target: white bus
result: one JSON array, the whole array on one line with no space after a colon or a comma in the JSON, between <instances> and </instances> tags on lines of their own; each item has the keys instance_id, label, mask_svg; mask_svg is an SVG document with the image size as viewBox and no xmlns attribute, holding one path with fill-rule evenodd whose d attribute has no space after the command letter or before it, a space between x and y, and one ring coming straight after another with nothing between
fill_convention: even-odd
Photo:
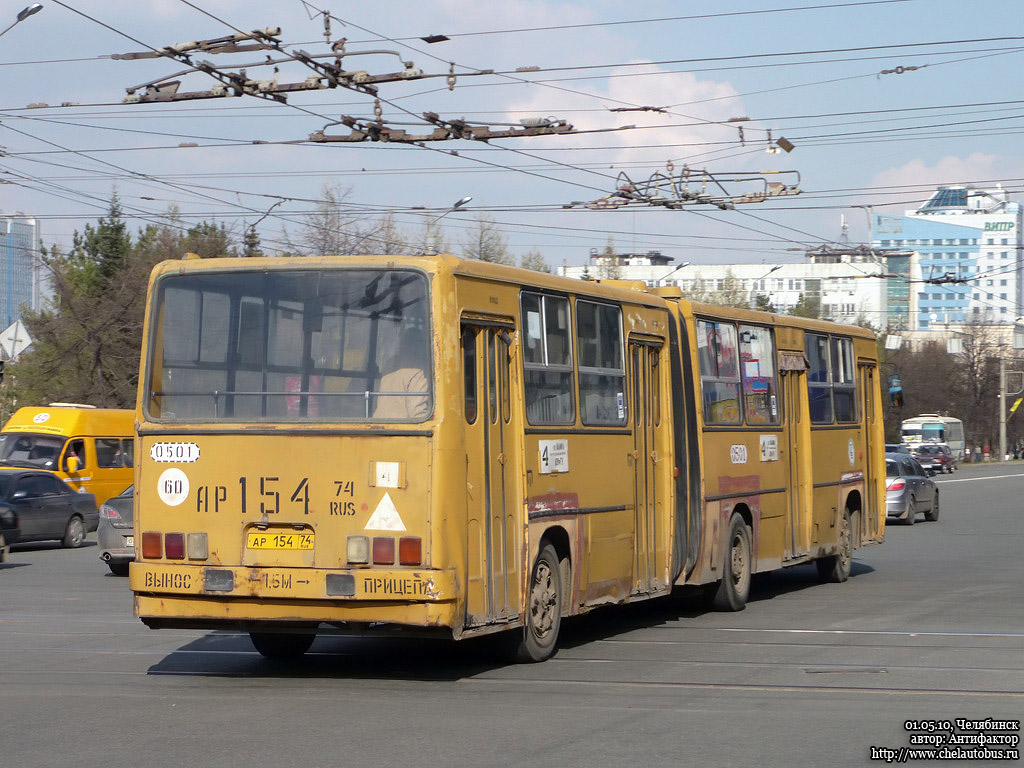
<instances>
[{"instance_id":1,"label":"white bus","mask_svg":"<svg viewBox=\"0 0 1024 768\"><path fill-rule=\"evenodd\" d=\"M934 414L923 414L916 417L903 420L901 432L902 440L913 448L922 443L944 443L948 445L953 456L959 461L964 461L965 449L964 433L962 421L958 419Z\"/></svg>"}]
</instances>

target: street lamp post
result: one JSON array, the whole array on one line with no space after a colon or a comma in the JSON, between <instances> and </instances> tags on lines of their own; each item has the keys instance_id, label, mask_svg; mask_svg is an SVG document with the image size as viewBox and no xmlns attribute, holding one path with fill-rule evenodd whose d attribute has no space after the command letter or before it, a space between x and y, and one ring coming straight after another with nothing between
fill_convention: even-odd
<instances>
[{"instance_id":1,"label":"street lamp post","mask_svg":"<svg viewBox=\"0 0 1024 768\"><path fill-rule=\"evenodd\" d=\"M1 31L0 32L0 36L2 36L19 23L29 17L37 13L43 9L43 5L39 3L35 3L21 10L17 15L15 21Z\"/></svg>"},{"instance_id":2,"label":"street lamp post","mask_svg":"<svg viewBox=\"0 0 1024 768\"><path fill-rule=\"evenodd\" d=\"M434 224L445 216L469 203L473 198L470 196L464 196L453 204L438 216L430 220L427 224L427 228L432 228ZM429 237L428 248L428 255L435 255L437 251L437 236L436 232L428 232Z\"/></svg>"}]
</instances>

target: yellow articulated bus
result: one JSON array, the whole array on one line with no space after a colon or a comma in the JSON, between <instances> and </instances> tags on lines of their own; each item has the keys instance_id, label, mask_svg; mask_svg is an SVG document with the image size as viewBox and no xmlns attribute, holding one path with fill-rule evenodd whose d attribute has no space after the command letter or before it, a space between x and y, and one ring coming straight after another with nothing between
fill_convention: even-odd
<instances>
[{"instance_id":1,"label":"yellow articulated bus","mask_svg":"<svg viewBox=\"0 0 1024 768\"><path fill-rule=\"evenodd\" d=\"M129 571L137 615L151 628L240 629L268 658L301 655L319 633L430 632L457 639L506 630L520 661L543 661L555 651L561 620L599 606L664 596L677 587L710 585L717 608L743 609L753 573L814 561L823 580L845 581L854 548L883 540L884 530L884 446L875 337L863 328L689 302L678 290L582 281L442 255L283 259L218 259L165 262L151 278L138 407L136 558Z\"/></svg>"}]
</instances>

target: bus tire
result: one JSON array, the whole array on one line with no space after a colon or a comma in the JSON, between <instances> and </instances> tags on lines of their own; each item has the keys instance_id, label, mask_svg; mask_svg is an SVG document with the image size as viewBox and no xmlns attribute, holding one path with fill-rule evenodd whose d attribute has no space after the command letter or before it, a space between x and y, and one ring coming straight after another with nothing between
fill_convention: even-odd
<instances>
[{"instance_id":1,"label":"bus tire","mask_svg":"<svg viewBox=\"0 0 1024 768\"><path fill-rule=\"evenodd\" d=\"M309 649L315 638L315 633L297 633L250 632L250 638L256 650L265 658L276 661L291 661L302 657Z\"/></svg>"},{"instance_id":2,"label":"bus tire","mask_svg":"<svg viewBox=\"0 0 1024 768\"><path fill-rule=\"evenodd\" d=\"M744 609L749 595L751 580L751 558L752 552L750 532L742 516L735 512L730 519L722 580L720 581L712 602L713 607L720 611L739 611Z\"/></svg>"},{"instance_id":3,"label":"bus tire","mask_svg":"<svg viewBox=\"0 0 1024 768\"><path fill-rule=\"evenodd\" d=\"M68 522L61 542L63 547L70 548L76 548L81 546L85 542L86 535L84 523L80 516L74 515Z\"/></svg>"},{"instance_id":4,"label":"bus tire","mask_svg":"<svg viewBox=\"0 0 1024 768\"><path fill-rule=\"evenodd\" d=\"M853 544L851 515L850 511L846 510L840 523L839 540L839 550L837 554L820 558L815 561L819 577L822 581L836 583L846 582L850 574L852 562Z\"/></svg>"},{"instance_id":5,"label":"bus tire","mask_svg":"<svg viewBox=\"0 0 1024 768\"><path fill-rule=\"evenodd\" d=\"M934 522L939 519L940 506L939 503L939 493L936 492L933 499L932 507L924 516L926 521Z\"/></svg>"},{"instance_id":6,"label":"bus tire","mask_svg":"<svg viewBox=\"0 0 1024 768\"><path fill-rule=\"evenodd\" d=\"M515 661L530 663L540 662L549 658L555 653L560 626L563 600L559 559L554 547L549 542L544 542L533 564L527 597L524 625L515 645L514 654Z\"/></svg>"}]
</instances>

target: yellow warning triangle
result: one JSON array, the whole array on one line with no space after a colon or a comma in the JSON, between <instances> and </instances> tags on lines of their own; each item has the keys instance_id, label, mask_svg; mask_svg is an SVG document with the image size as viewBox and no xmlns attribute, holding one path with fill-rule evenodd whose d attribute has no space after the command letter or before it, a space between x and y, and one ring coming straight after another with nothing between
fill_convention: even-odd
<instances>
[{"instance_id":1,"label":"yellow warning triangle","mask_svg":"<svg viewBox=\"0 0 1024 768\"><path fill-rule=\"evenodd\" d=\"M395 506L388 493L386 491L383 497L372 514L364 529L369 530L400 531L405 531L407 530Z\"/></svg>"}]
</instances>

